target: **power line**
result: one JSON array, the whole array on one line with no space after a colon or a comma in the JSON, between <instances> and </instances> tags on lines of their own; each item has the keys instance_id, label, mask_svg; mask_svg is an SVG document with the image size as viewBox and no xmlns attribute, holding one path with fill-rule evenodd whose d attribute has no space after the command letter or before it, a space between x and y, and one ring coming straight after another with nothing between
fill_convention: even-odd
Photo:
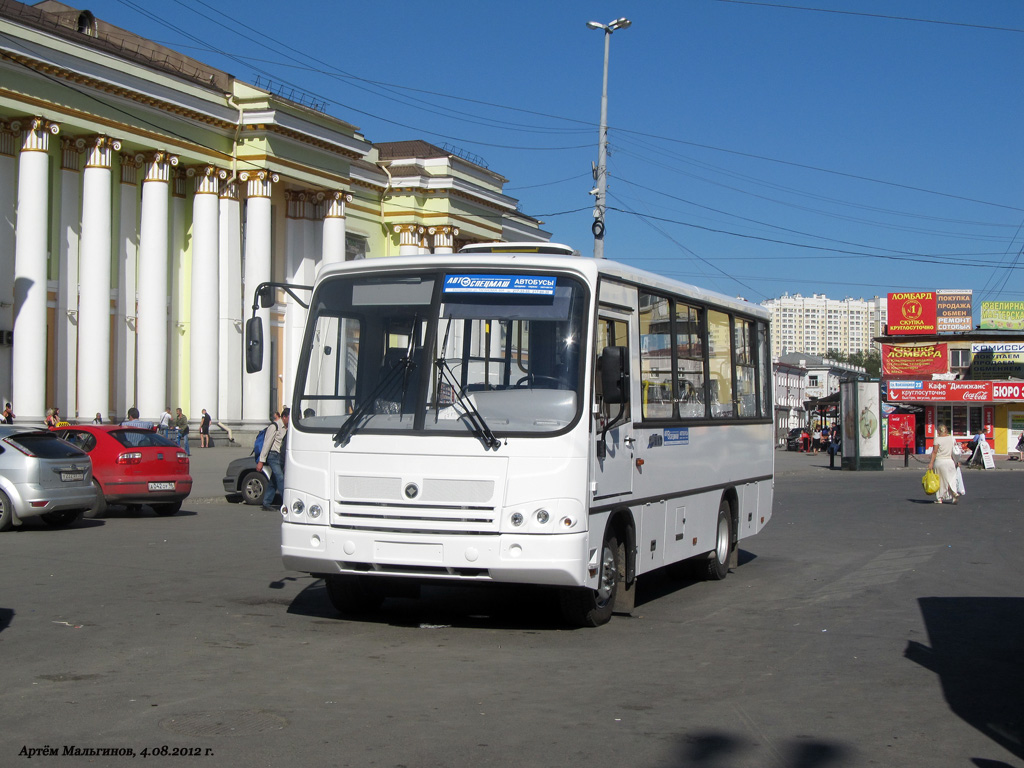
<instances>
[{"instance_id":1,"label":"power line","mask_svg":"<svg viewBox=\"0 0 1024 768\"><path fill-rule=\"evenodd\" d=\"M854 11L790 5L786 4L763 2L755 0L716 0L720 2L734 4L766 7L791 10L797 10L813 12L901 21L978 29L992 31L999 31L1017 33L1024 33L1024 29L941 20L910 17Z\"/></svg>"}]
</instances>

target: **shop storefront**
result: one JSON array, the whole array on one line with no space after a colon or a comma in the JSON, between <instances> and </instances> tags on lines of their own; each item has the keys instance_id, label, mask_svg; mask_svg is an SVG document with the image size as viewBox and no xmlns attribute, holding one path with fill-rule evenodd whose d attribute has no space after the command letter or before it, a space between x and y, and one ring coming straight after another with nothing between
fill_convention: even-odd
<instances>
[{"instance_id":1,"label":"shop storefront","mask_svg":"<svg viewBox=\"0 0 1024 768\"><path fill-rule=\"evenodd\" d=\"M996 454L1004 454L1013 449L1024 426L1024 382L1000 381L968 381L891 380L884 383L887 393L884 398L891 404L910 404L922 406L924 410L924 440L926 449L931 447L938 425L945 424L960 443L971 439L980 429Z\"/></svg>"}]
</instances>

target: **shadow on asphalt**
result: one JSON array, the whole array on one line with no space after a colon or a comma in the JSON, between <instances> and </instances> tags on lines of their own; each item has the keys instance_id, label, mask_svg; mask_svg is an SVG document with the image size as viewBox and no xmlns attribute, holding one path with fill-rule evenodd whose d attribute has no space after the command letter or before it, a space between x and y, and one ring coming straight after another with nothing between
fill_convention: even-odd
<instances>
[{"instance_id":1,"label":"shadow on asphalt","mask_svg":"<svg viewBox=\"0 0 1024 768\"><path fill-rule=\"evenodd\" d=\"M330 603L323 580L310 577L288 577L268 584L270 589L283 589L286 581L312 580L289 604L288 613L323 619L356 621L418 628L424 626L485 627L489 629L562 630L568 629L560 616L558 592L554 589L527 585L495 584L422 584L419 598L389 597L379 610L371 614L341 616ZM643 575L638 582L635 603L637 607L680 591L700 582L700 578L689 576L675 576L664 568ZM741 549L737 560L741 566L755 559L756 555ZM629 617L617 614L614 620Z\"/></svg>"},{"instance_id":2,"label":"shadow on asphalt","mask_svg":"<svg viewBox=\"0 0 1024 768\"><path fill-rule=\"evenodd\" d=\"M1024 598L957 597L953 598L929 597L918 600L932 647L909 641L903 655L938 675L945 698L952 711L969 724L1018 757L1024 759L1024 710L1021 705L1021 693L1024 689L1024 667L1020 664L1024 650ZM995 761L975 759L975 764L987 768L1004 765Z\"/></svg>"},{"instance_id":3,"label":"shadow on asphalt","mask_svg":"<svg viewBox=\"0 0 1024 768\"><path fill-rule=\"evenodd\" d=\"M678 757L668 765L680 768L698 766L724 766L741 757L743 752L759 750L763 746L752 740L725 732L708 731L681 735L678 750ZM822 768L851 764L855 756L852 750L841 744L807 737L774 743L773 750L778 756L779 764L795 768Z\"/></svg>"},{"instance_id":4,"label":"shadow on asphalt","mask_svg":"<svg viewBox=\"0 0 1024 768\"><path fill-rule=\"evenodd\" d=\"M4 608L0 608L0 632L1 632L8 628L12 620L15 613L13 609Z\"/></svg>"}]
</instances>

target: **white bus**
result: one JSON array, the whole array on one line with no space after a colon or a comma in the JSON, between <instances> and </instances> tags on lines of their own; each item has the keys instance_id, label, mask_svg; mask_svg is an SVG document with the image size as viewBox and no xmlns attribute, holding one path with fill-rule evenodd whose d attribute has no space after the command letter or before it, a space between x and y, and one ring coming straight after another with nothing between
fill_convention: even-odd
<instances>
[{"instance_id":1,"label":"white bus","mask_svg":"<svg viewBox=\"0 0 1024 768\"><path fill-rule=\"evenodd\" d=\"M324 578L329 599L342 614L375 610L388 595L409 595L429 580L534 584L559 588L564 618L574 625L597 626L632 608L639 575L684 561L712 580L726 577L739 541L760 531L771 516L774 466L768 314L764 308L609 261L584 258L568 247L545 243L472 245L455 254L364 260L323 267L313 287L294 389L283 498L282 551L285 567ZM250 371L262 363L261 328L248 328Z\"/></svg>"}]
</instances>

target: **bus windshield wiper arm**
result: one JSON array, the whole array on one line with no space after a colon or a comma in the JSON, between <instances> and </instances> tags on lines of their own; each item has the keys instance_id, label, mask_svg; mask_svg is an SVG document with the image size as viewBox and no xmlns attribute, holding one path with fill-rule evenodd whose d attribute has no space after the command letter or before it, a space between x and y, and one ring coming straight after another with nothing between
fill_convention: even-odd
<instances>
[{"instance_id":1,"label":"bus windshield wiper arm","mask_svg":"<svg viewBox=\"0 0 1024 768\"><path fill-rule=\"evenodd\" d=\"M387 373L354 411L334 436L336 446L344 446L357 428L360 421L374 406L376 400L383 394L391 389L397 381L400 374L405 374L415 368L415 363L408 358L404 358Z\"/></svg>"},{"instance_id":2,"label":"bus windshield wiper arm","mask_svg":"<svg viewBox=\"0 0 1024 768\"><path fill-rule=\"evenodd\" d=\"M490 429L482 415L476 407L471 398L464 393L455 376L444 357L440 357L435 361L442 378L446 379L455 394L456 402L462 406L466 413L467 418L474 433L484 444L486 448L497 450L501 444Z\"/></svg>"}]
</instances>

